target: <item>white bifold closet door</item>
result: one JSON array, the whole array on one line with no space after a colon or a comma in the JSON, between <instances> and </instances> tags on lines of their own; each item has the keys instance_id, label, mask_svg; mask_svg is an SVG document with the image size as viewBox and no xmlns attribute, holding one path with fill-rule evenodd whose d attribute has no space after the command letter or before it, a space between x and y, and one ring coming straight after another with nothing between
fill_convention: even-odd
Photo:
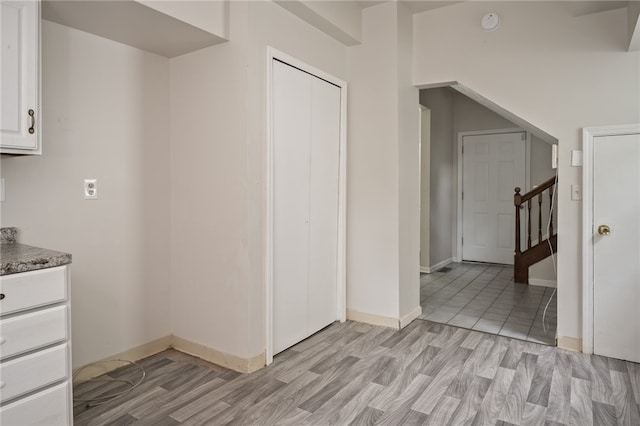
<instances>
[{"instance_id":1,"label":"white bifold closet door","mask_svg":"<svg viewBox=\"0 0 640 426\"><path fill-rule=\"evenodd\" d=\"M340 88L317 77L274 59L273 64L273 303L273 352L276 354L302 340L337 320L337 274L340 114Z\"/></svg>"}]
</instances>

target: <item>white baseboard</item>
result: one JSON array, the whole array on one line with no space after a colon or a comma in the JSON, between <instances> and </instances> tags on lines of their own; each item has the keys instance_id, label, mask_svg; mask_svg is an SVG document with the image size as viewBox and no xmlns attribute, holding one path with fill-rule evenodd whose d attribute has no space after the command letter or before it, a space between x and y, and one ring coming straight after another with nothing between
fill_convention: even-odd
<instances>
[{"instance_id":1,"label":"white baseboard","mask_svg":"<svg viewBox=\"0 0 640 426\"><path fill-rule=\"evenodd\" d=\"M417 318L422 314L422 306L418 306L415 308L410 312L406 315L400 318L400 322L399 326L401 330L403 328Z\"/></svg>"},{"instance_id":2,"label":"white baseboard","mask_svg":"<svg viewBox=\"0 0 640 426\"><path fill-rule=\"evenodd\" d=\"M395 329L402 329L411 322L422 314L422 306L418 306L399 319L390 317L356 311L347 309L347 320L355 321L378 326L383 326Z\"/></svg>"},{"instance_id":3,"label":"white baseboard","mask_svg":"<svg viewBox=\"0 0 640 426\"><path fill-rule=\"evenodd\" d=\"M259 354L251 358L242 358L213 349L201 344L195 343L174 335L169 335L97 361L78 368L74 369L74 384L78 384L110 372L127 364L117 360L124 360L134 362L156 354L170 348L195 356L209 362L243 373L248 373L258 370L266 365L265 353Z\"/></svg>"},{"instance_id":4,"label":"white baseboard","mask_svg":"<svg viewBox=\"0 0 640 426\"><path fill-rule=\"evenodd\" d=\"M258 370L266 365L266 360L264 352L253 357L249 358L244 358L229 354L204 345L187 340L177 336L173 336L173 347L177 350L197 357L209 362L244 373L249 373Z\"/></svg>"},{"instance_id":5,"label":"white baseboard","mask_svg":"<svg viewBox=\"0 0 640 426\"><path fill-rule=\"evenodd\" d=\"M398 329L400 328L400 319L373 314L360 312L348 309L347 310L347 320L355 321L373 325L382 326Z\"/></svg>"},{"instance_id":6,"label":"white baseboard","mask_svg":"<svg viewBox=\"0 0 640 426\"><path fill-rule=\"evenodd\" d=\"M540 286L545 287L556 288L557 286L557 281L553 280L548 280L533 278L529 278L529 285Z\"/></svg>"},{"instance_id":7,"label":"white baseboard","mask_svg":"<svg viewBox=\"0 0 640 426\"><path fill-rule=\"evenodd\" d=\"M582 339L580 338L569 337L563 336L557 337L557 346L564 349L581 352L582 348Z\"/></svg>"},{"instance_id":8,"label":"white baseboard","mask_svg":"<svg viewBox=\"0 0 640 426\"><path fill-rule=\"evenodd\" d=\"M172 336L169 335L135 347L131 349L127 350L88 364L74 370L74 384L78 384L102 375L119 368L128 365L117 360L124 360L134 362L166 350L172 346Z\"/></svg>"},{"instance_id":9,"label":"white baseboard","mask_svg":"<svg viewBox=\"0 0 640 426\"><path fill-rule=\"evenodd\" d=\"M454 262L454 258L450 258L445 260L444 260L430 267L426 267L420 266L420 272L423 273L431 273L436 271L444 267L453 262Z\"/></svg>"}]
</instances>

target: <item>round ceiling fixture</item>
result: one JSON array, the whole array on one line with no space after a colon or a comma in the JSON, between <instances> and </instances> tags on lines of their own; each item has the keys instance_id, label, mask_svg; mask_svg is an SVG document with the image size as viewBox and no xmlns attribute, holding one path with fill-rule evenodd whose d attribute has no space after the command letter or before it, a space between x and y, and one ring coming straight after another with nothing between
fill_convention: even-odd
<instances>
[{"instance_id":1,"label":"round ceiling fixture","mask_svg":"<svg viewBox=\"0 0 640 426\"><path fill-rule=\"evenodd\" d=\"M488 13L483 16L483 17L481 21L481 24L484 30L489 31L495 31L500 25L500 18L498 14L494 13Z\"/></svg>"}]
</instances>

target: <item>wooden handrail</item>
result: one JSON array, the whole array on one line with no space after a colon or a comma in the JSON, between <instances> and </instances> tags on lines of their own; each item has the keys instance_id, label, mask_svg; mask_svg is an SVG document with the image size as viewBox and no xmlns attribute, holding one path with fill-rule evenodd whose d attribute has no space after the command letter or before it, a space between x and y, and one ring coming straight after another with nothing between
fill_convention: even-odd
<instances>
[{"instance_id":1,"label":"wooden handrail","mask_svg":"<svg viewBox=\"0 0 640 426\"><path fill-rule=\"evenodd\" d=\"M520 194L521 188L517 187L515 188L514 203L517 206L519 206L523 203L531 199L535 196L542 193L547 189L554 185L556 180L555 176L553 176L527 193L523 195Z\"/></svg>"}]
</instances>

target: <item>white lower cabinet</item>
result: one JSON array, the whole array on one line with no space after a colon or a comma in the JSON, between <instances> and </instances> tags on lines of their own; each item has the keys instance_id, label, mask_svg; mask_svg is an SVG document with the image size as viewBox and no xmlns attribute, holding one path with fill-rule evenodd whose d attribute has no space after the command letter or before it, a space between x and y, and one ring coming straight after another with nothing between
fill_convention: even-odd
<instances>
[{"instance_id":1,"label":"white lower cabinet","mask_svg":"<svg viewBox=\"0 0 640 426\"><path fill-rule=\"evenodd\" d=\"M68 265L52 268L10 275L0 276L0 426L21 426L36 425L59 426L71 425L73 421L72 408L69 301L68 297L69 273Z\"/></svg>"},{"instance_id":2,"label":"white lower cabinet","mask_svg":"<svg viewBox=\"0 0 640 426\"><path fill-rule=\"evenodd\" d=\"M69 381L65 382L46 389L40 392L18 400L0 408L0 422L3 426L34 425L50 426L57 425L68 425L72 424L72 413L67 407L71 390L71 385Z\"/></svg>"}]
</instances>

